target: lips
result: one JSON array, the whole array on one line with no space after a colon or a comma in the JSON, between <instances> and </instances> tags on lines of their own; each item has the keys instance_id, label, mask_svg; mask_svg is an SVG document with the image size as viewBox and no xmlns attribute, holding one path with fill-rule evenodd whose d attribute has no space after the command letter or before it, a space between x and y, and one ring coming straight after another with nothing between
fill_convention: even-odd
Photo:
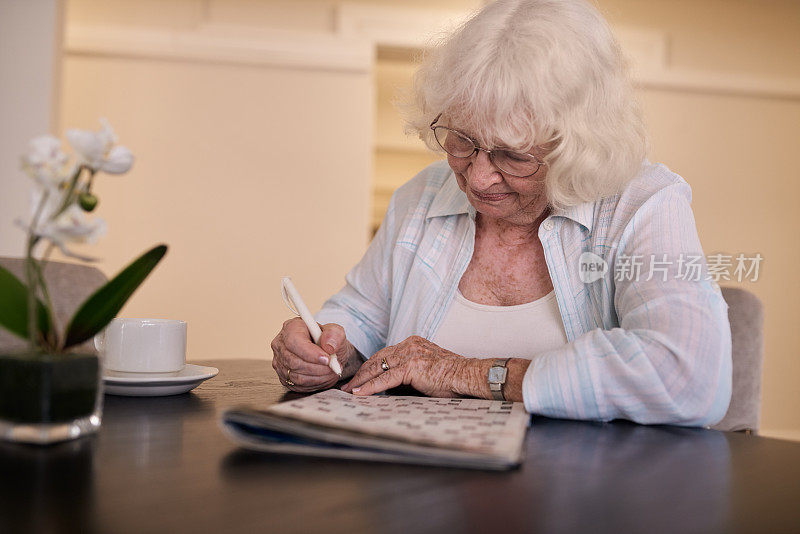
<instances>
[{"instance_id":1,"label":"lips","mask_svg":"<svg viewBox=\"0 0 800 534\"><path fill-rule=\"evenodd\" d=\"M483 202L497 202L503 200L508 197L511 193L479 193L474 190L470 188L471 193L479 200Z\"/></svg>"}]
</instances>

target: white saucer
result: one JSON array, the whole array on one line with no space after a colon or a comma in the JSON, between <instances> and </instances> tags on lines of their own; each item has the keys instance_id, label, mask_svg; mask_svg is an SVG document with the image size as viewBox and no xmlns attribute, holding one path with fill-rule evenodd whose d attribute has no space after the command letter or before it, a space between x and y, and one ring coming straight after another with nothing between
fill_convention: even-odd
<instances>
[{"instance_id":1,"label":"white saucer","mask_svg":"<svg viewBox=\"0 0 800 534\"><path fill-rule=\"evenodd\" d=\"M204 381L214 377L219 373L218 368L201 366L192 364L188 364L180 371L169 373L134 373L105 370L103 378L106 394L126 396L157 396L174 395L188 392Z\"/></svg>"}]
</instances>

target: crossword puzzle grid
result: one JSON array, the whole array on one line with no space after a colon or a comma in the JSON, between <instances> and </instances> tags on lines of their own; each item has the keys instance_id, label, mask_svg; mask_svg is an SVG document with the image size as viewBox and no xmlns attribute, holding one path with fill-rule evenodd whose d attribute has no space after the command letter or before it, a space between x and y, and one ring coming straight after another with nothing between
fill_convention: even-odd
<instances>
[{"instance_id":1,"label":"crossword puzzle grid","mask_svg":"<svg viewBox=\"0 0 800 534\"><path fill-rule=\"evenodd\" d=\"M391 438L431 446L499 454L519 445L530 417L521 405L510 402L475 399L446 399L422 397L405 397L379 396L359 397L337 390L328 390L320 393L271 407L268 412L326 426L356 431L371 435Z\"/></svg>"}]
</instances>

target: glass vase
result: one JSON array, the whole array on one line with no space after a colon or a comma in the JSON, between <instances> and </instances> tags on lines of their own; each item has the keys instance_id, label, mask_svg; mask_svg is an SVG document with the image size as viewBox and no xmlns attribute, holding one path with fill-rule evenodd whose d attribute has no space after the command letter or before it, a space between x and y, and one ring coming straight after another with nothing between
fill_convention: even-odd
<instances>
[{"instance_id":1,"label":"glass vase","mask_svg":"<svg viewBox=\"0 0 800 534\"><path fill-rule=\"evenodd\" d=\"M29 353L0 354L0 439L4 440L42 445L75 439L96 432L101 425L103 397L101 362L97 355L76 353L54 354L27 352Z\"/></svg>"}]
</instances>

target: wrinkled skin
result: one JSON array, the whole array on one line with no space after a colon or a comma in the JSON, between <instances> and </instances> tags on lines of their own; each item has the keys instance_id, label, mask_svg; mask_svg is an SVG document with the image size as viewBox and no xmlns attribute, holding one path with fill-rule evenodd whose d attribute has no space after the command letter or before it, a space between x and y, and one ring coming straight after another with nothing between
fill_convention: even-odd
<instances>
[{"instance_id":1,"label":"wrinkled skin","mask_svg":"<svg viewBox=\"0 0 800 534\"><path fill-rule=\"evenodd\" d=\"M458 391L469 389L468 378L463 372L467 363L467 359L444 349L420 336L412 336L397 344L387 347L377 352L364 363L349 383L342 387L343 391L350 392L360 395L369 395L402 385L409 385L426 395L436 397L453 397L458 395ZM389 370L384 372L380 365L385 357Z\"/></svg>"},{"instance_id":2,"label":"wrinkled skin","mask_svg":"<svg viewBox=\"0 0 800 534\"><path fill-rule=\"evenodd\" d=\"M330 388L338 382L339 378L328 366L330 355L335 353L343 370L342 377L347 378L353 376L360 365L362 360L356 349L346 340L344 330L340 325L334 324L321 325L322 333L319 346L313 343L308 329L302 319L296 317L285 322L281 330L271 343L273 354L272 365L284 386L296 392L310 392ZM293 385L288 384L290 370Z\"/></svg>"}]
</instances>

